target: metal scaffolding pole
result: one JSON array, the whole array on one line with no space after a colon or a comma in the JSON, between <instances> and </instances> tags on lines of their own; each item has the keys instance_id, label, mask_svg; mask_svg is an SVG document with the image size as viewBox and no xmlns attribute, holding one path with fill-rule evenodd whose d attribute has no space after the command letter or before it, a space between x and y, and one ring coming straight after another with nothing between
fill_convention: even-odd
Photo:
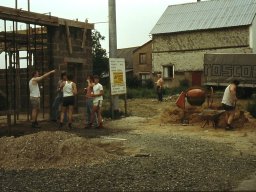
<instances>
[{"instance_id":1,"label":"metal scaffolding pole","mask_svg":"<svg viewBox=\"0 0 256 192\"><path fill-rule=\"evenodd\" d=\"M27 41L27 48L26 46L27 52L27 66L26 70L27 74L26 79L27 77L27 81L28 83L29 81L29 76L30 70L29 70L31 66L31 57L30 42L30 25L28 24L26 25L27 31L26 29ZM27 121L31 120L30 119L30 99L29 95L30 95L29 89L29 85L27 82L26 86L26 91L28 96L27 99Z\"/></svg>"},{"instance_id":2,"label":"metal scaffolding pole","mask_svg":"<svg viewBox=\"0 0 256 192\"><path fill-rule=\"evenodd\" d=\"M44 49L43 42L43 28L42 26L40 27L41 31L41 57L40 57L42 65L42 74L46 73L45 72L44 67L44 52L43 47ZM43 98L42 102L43 110L43 119L45 116L45 107L44 109L45 103L45 99L44 101L45 97L45 85L43 80L42 84L43 88L42 92Z\"/></svg>"},{"instance_id":3,"label":"metal scaffolding pole","mask_svg":"<svg viewBox=\"0 0 256 192\"><path fill-rule=\"evenodd\" d=\"M6 93L7 107L6 106L7 112L7 121L8 131L10 135L11 129L11 122L10 105L9 90L8 79L9 81L8 69L7 58L8 60L7 45L7 35L6 24L6 20L4 20L4 31L5 33L4 38L4 42L5 58L5 80L6 86L5 84L6 89Z\"/></svg>"},{"instance_id":4,"label":"metal scaffolding pole","mask_svg":"<svg viewBox=\"0 0 256 192\"><path fill-rule=\"evenodd\" d=\"M12 81L13 85L13 90L12 94L13 98L12 100L15 102L13 102L14 118L14 124L16 124L17 115L16 112L17 105L16 94L16 65L17 61L16 56L17 52L16 54L16 42L15 25L15 21L13 21L13 29L12 33L13 37L12 42L13 40L12 47L13 51L12 49L11 63L12 75L13 77Z\"/></svg>"}]
</instances>

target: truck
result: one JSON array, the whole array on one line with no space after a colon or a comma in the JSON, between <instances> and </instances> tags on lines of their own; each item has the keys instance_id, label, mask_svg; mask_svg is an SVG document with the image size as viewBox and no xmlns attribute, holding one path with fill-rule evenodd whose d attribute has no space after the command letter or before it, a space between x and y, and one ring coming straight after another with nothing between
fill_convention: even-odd
<instances>
[{"instance_id":1,"label":"truck","mask_svg":"<svg viewBox=\"0 0 256 192\"><path fill-rule=\"evenodd\" d=\"M256 87L256 54L252 53L205 53L204 56L204 85L208 87L213 87L218 88L225 87L231 83L235 79L240 81L238 88L238 92L237 90L238 97L247 97L251 96Z\"/></svg>"}]
</instances>

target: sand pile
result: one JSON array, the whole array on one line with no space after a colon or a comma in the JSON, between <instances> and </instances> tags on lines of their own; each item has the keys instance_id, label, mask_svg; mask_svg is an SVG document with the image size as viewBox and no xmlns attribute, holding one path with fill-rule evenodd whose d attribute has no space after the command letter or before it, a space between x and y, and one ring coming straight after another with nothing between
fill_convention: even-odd
<instances>
[{"instance_id":1,"label":"sand pile","mask_svg":"<svg viewBox=\"0 0 256 192\"><path fill-rule=\"evenodd\" d=\"M79 137L76 135L60 131L52 132L43 131L37 133L16 138L14 137L6 137L0 138L0 168L9 169L33 169L56 168L64 168L80 166L87 164L93 164L102 163L107 160L115 158L115 155L107 153L104 149L90 142L90 140L85 138Z\"/></svg>"},{"instance_id":2,"label":"sand pile","mask_svg":"<svg viewBox=\"0 0 256 192\"><path fill-rule=\"evenodd\" d=\"M160 116L159 121L163 123L181 123L183 118L184 118L184 111L181 109L175 106L172 106L165 108L162 112ZM249 112L246 111L236 110L234 120L232 125L236 128L256 128L256 122L255 118L252 117ZM189 120L189 123L196 123L194 124L201 123L202 125L203 121L202 117L200 114L207 108L201 107L195 107L189 106L185 111L185 118ZM224 113L219 116L217 124L217 127L223 128L226 127L225 118L225 113ZM218 110L218 106L213 109Z\"/></svg>"}]
</instances>

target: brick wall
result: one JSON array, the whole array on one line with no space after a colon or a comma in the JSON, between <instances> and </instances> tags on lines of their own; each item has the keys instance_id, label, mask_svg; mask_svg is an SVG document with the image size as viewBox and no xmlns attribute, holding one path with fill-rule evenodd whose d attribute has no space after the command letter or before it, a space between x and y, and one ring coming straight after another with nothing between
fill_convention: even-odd
<instances>
[{"instance_id":1,"label":"brick wall","mask_svg":"<svg viewBox=\"0 0 256 192\"><path fill-rule=\"evenodd\" d=\"M83 89L85 86L85 77L92 72L92 45L91 30L87 30L84 47L82 49L83 29L70 27L70 34L72 49L72 53L69 52L66 34L66 30L64 26L58 27L49 27L47 35L48 37L47 48L42 51L37 51L33 54L34 58L34 64L35 66L18 70L14 70L8 69L8 82L9 100L13 107L18 104L17 109L25 112L27 109L29 98L27 87L31 76L31 72L36 68L41 74L47 72L52 69L56 69L56 73L39 84L43 86L41 90L41 102L45 110L49 111L56 93L56 86L59 79L61 71L64 70L73 74L74 80L77 84L79 93L76 97L76 110L78 111L82 110L85 105ZM6 69L0 70L0 91L6 94ZM20 98L15 99L15 95L20 91ZM16 89L19 82L20 84L20 89ZM20 72L20 80L16 73Z\"/></svg>"}]
</instances>

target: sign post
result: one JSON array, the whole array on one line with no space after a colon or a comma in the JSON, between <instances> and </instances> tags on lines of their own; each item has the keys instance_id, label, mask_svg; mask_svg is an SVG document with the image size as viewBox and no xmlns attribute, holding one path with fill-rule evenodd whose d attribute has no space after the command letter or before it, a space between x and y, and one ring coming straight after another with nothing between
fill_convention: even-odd
<instances>
[{"instance_id":1,"label":"sign post","mask_svg":"<svg viewBox=\"0 0 256 192\"><path fill-rule=\"evenodd\" d=\"M109 58L109 62L110 82L111 93L111 97L116 95L120 95L125 94L125 96L127 92L126 83L126 78L125 63L125 59L123 58ZM125 98L125 114L127 110L126 107L126 96ZM112 108L112 115L113 113L113 106ZM127 115L126 113L125 115Z\"/></svg>"}]
</instances>

